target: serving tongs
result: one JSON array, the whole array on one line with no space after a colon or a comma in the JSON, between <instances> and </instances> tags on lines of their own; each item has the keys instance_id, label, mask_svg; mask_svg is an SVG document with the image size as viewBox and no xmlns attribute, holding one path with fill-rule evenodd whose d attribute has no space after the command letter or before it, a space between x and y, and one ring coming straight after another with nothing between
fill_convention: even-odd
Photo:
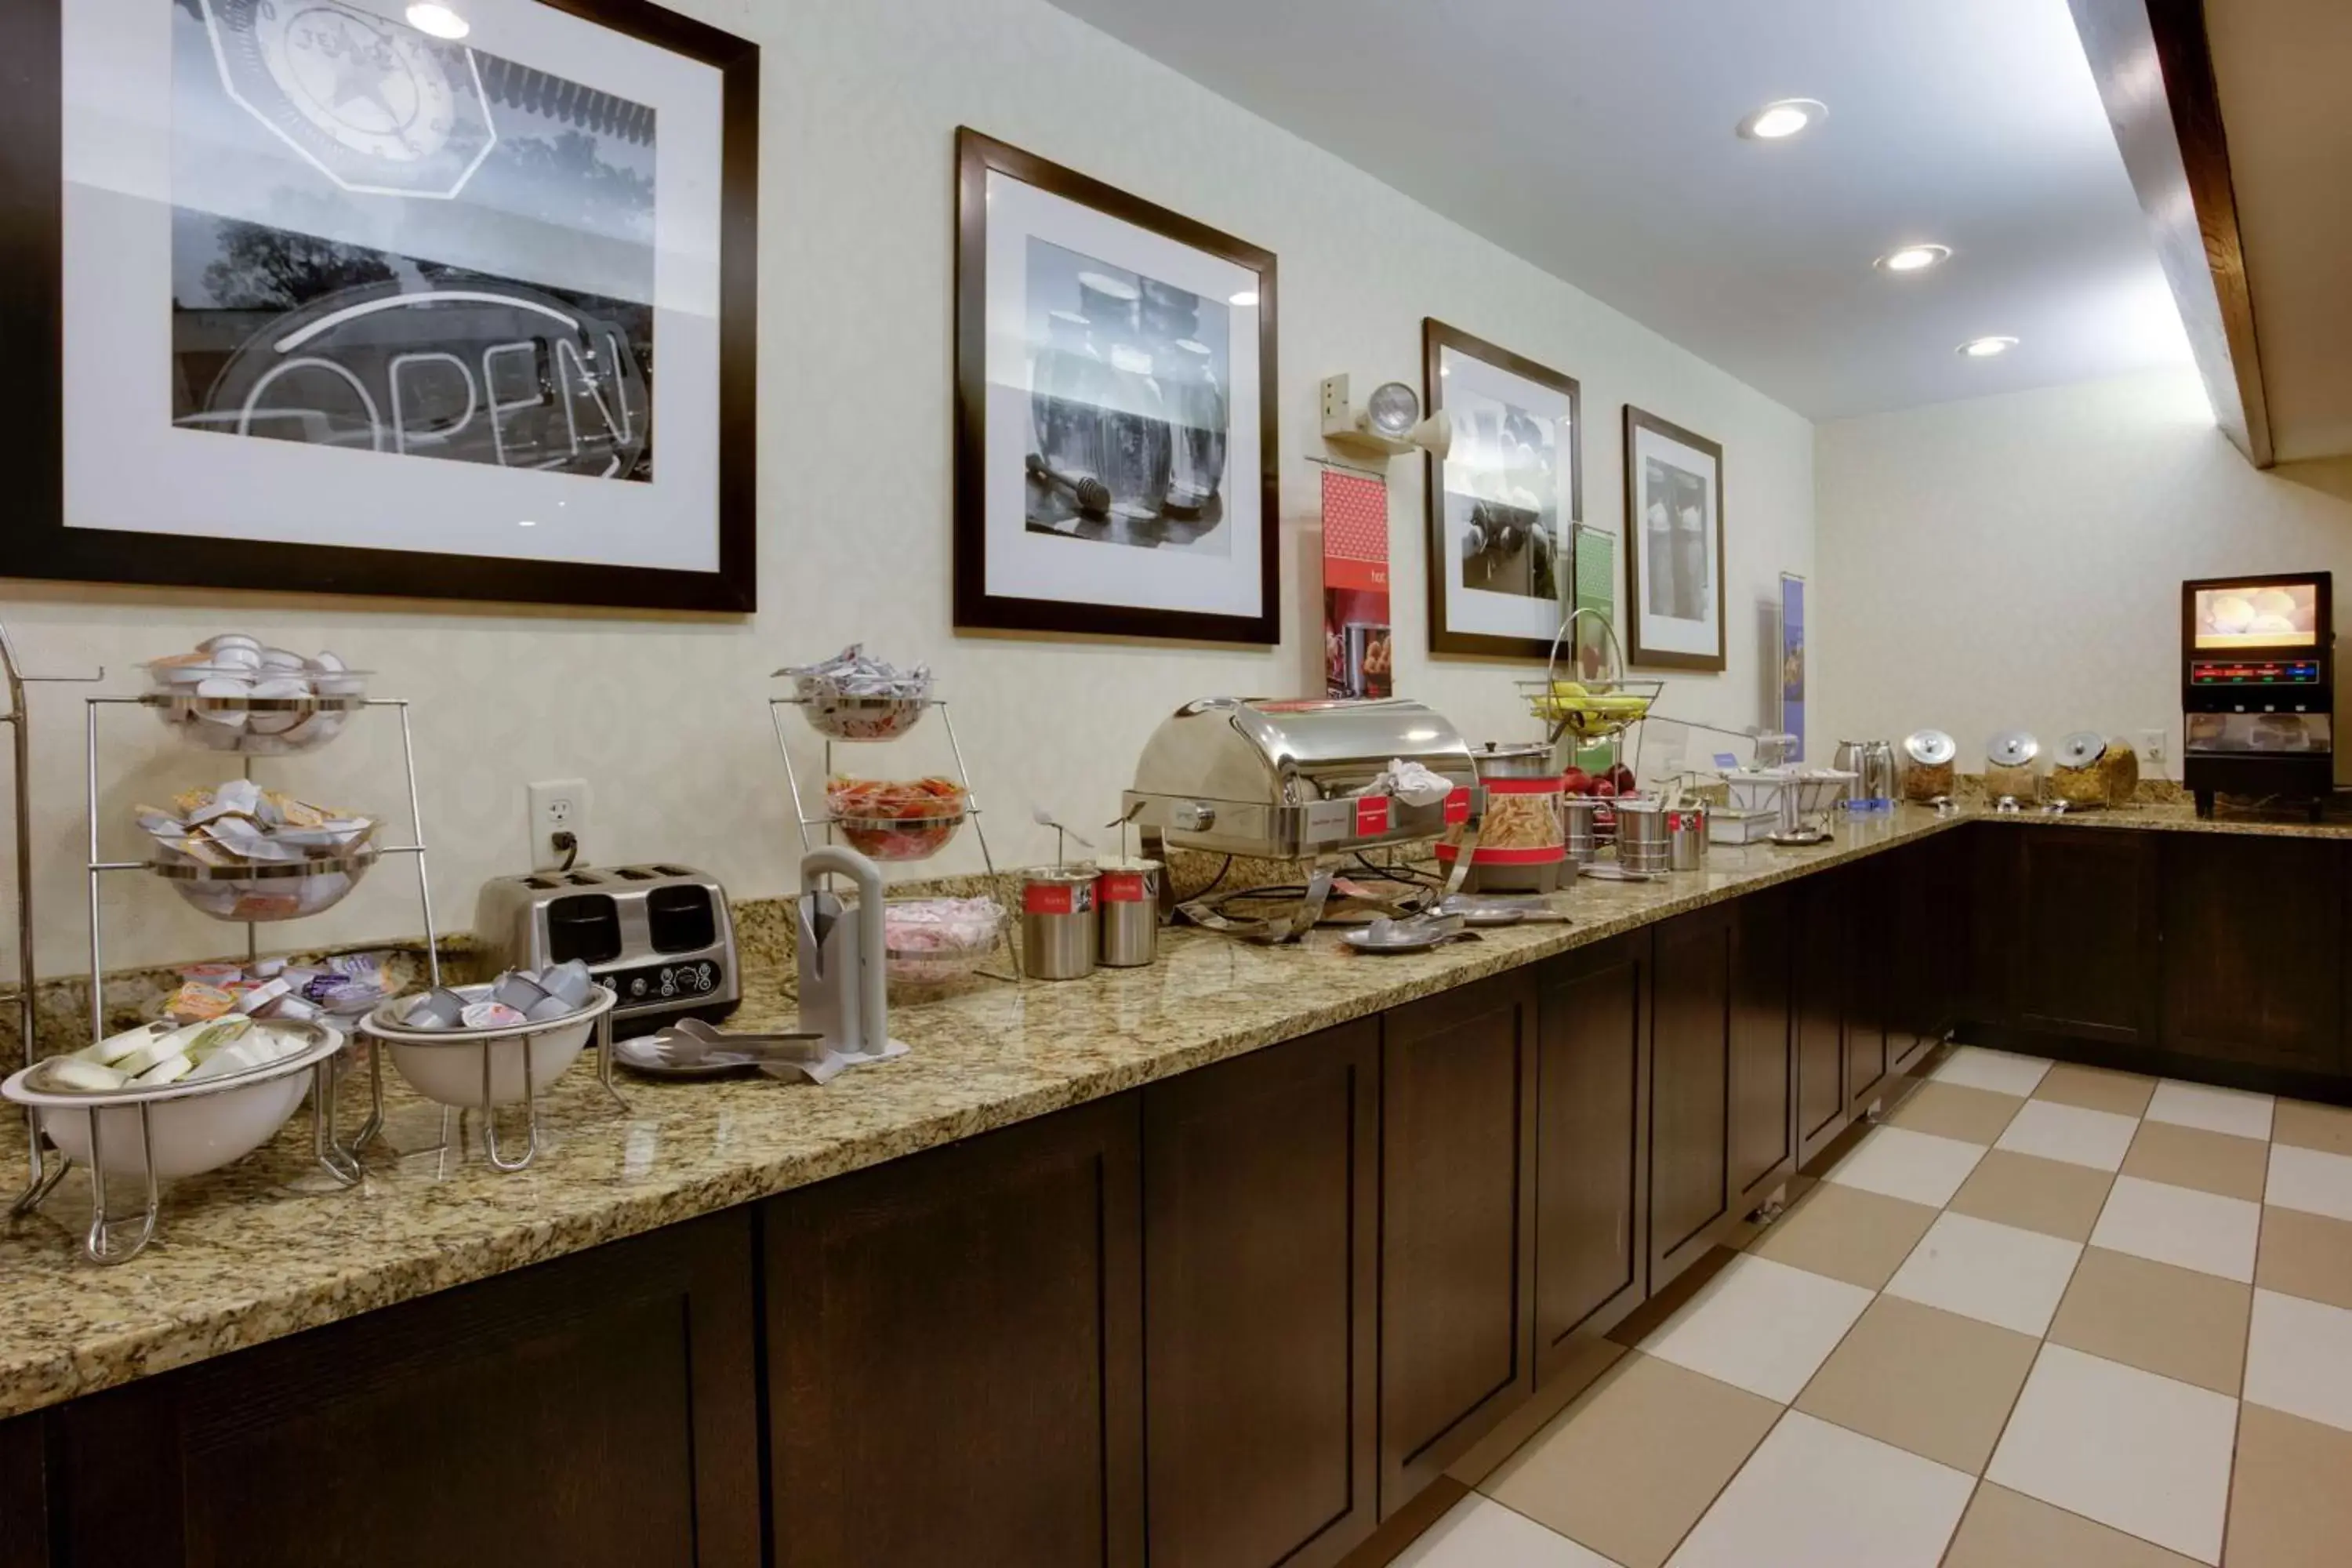
<instances>
[{"instance_id":1,"label":"serving tongs","mask_svg":"<svg viewBox=\"0 0 2352 1568\"><path fill-rule=\"evenodd\" d=\"M770 1063L803 1064L820 1060L824 1054L823 1033L806 1030L726 1033L699 1019L688 1017L667 1026L648 1038L646 1045L666 1064L677 1068L761 1067Z\"/></svg>"}]
</instances>

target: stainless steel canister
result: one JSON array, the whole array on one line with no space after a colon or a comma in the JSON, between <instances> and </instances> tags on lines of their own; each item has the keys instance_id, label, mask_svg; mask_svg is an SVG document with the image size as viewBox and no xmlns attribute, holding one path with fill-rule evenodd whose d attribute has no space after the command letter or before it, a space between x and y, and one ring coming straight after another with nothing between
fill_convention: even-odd
<instances>
[{"instance_id":1,"label":"stainless steel canister","mask_svg":"<svg viewBox=\"0 0 2352 1568\"><path fill-rule=\"evenodd\" d=\"M1693 871L1704 869L1709 839L1708 810L1703 803L1691 802L1670 808L1664 812L1668 842L1670 869L1676 871Z\"/></svg>"},{"instance_id":2,"label":"stainless steel canister","mask_svg":"<svg viewBox=\"0 0 2352 1568\"><path fill-rule=\"evenodd\" d=\"M1618 864L1626 872L1663 873L1671 868L1666 810L1662 801L1653 796L1618 798L1614 803Z\"/></svg>"},{"instance_id":3,"label":"stainless steel canister","mask_svg":"<svg viewBox=\"0 0 2352 1568\"><path fill-rule=\"evenodd\" d=\"M1596 817L1599 803L1594 797L1578 795L1565 795L1561 801L1566 858L1570 863L1581 866L1594 863L1598 853Z\"/></svg>"},{"instance_id":4,"label":"stainless steel canister","mask_svg":"<svg viewBox=\"0 0 2352 1568\"><path fill-rule=\"evenodd\" d=\"M1111 858L1098 862L1099 880L1097 889L1099 934L1099 963L1106 967L1142 967L1155 962L1160 919L1160 882L1163 872L1160 861L1142 858Z\"/></svg>"},{"instance_id":5,"label":"stainless steel canister","mask_svg":"<svg viewBox=\"0 0 2352 1568\"><path fill-rule=\"evenodd\" d=\"M1023 965L1029 978L1050 980L1076 979L1089 975L1097 966L1098 932L1097 910L1098 873L1092 866L1066 868L1041 868L1025 873L1023 899Z\"/></svg>"}]
</instances>

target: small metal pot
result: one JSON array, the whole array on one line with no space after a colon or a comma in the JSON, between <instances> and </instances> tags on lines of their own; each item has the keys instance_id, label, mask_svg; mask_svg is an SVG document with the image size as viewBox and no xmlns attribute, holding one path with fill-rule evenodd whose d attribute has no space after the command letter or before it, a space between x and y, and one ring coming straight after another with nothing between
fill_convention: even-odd
<instances>
[{"instance_id":1,"label":"small metal pot","mask_svg":"<svg viewBox=\"0 0 2352 1568\"><path fill-rule=\"evenodd\" d=\"M1709 843L1708 809L1703 803L1691 802L1669 809L1664 812L1668 842L1669 868L1675 871L1695 871L1704 869Z\"/></svg>"},{"instance_id":2,"label":"small metal pot","mask_svg":"<svg viewBox=\"0 0 2352 1568\"><path fill-rule=\"evenodd\" d=\"M1620 797L1614 802L1618 864L1622 870L1655 874L1670 870L1671 856L1666 811L1662 801L1653 796Z\"/></svg>"},{"instance_id":3,"label":"small metal pot","mask_svg":"<svg viewBox=\"0 0 2352 1568\"><path fill-rule=\"evenodd\" d=\"M1598 856L1597 813L1600 803L1593 797L1577 795L1564 795L1561 801L1566 859L1570 863L1580 866L1592 864Z\"/></svg>"},{"instance_id":4,"label":"small metal pot","mask_svg":"<svg viewBox=\"0 0 2352 1568\"><path fill-rule=\"evenodd\" d=\"M1098 963L1105 967L1143 967L1155 962L1160 920L1160 884L1164 869L1157 859L1109 859L1098 863L1099 879L1097 889L1098 922Z\"/></svg>"},{"instance_id":5,"label":"small metal pot","mask_svg":"<svg viewBox=\"0 0 2352 1568\"><path fill-rule=\"evenodd\" d=\"M1025 873L1023 895L1023 972L1032 979L1058 980L1082 978L1093 973L1098 952L1097 892L1098 874L1093 866L1065 868L1041 868Z\"/></svg>"}]
</instances>

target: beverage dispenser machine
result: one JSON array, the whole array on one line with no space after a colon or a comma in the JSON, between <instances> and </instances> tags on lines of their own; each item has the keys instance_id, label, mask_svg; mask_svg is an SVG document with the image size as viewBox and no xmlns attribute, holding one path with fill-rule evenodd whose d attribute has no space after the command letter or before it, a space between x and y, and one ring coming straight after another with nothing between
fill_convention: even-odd
<instances>
[{"instance_id":1,"label":"beverage dispenser machine","mask_svg":"<svg viewBox=\"0 0 2352 1568\"><path fill-rule=\"evenodd\" d=\"M2211 816L2215 794L2291 798L2306 805L2315 820L2334 788L2333 723L2335 701L2332 574L2314 572L2187 581L2183 585L2184 783L2194 797L2199 816Z\"/></svg>"}]
</instances>

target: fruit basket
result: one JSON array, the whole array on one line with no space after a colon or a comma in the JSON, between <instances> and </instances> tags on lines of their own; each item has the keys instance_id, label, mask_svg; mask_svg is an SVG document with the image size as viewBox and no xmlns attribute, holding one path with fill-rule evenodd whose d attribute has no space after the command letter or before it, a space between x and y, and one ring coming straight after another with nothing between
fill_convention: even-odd
<instances>
[{"instance_id":1,"label":"fruit basket","mask_svg":"<svg viewBox=\"0 0 2352 1568\"><path fill-rule=\"evenodd\" d=\"M1606 617L1591 609L1579 609L1565 620L1554 638L1544 678L1517 682L1532 714L1547 723L1549 740L1555 744L1569 736L1587 744L1615 736L1647 717L1664 689L1663 680L1626 679L1616 635ZM1586 621L1599 635L1589 644L1578 635ZM1564 671L1559 661L1564 643L1571 652L1571 666Z\"/></svg>"}]
</instances>

